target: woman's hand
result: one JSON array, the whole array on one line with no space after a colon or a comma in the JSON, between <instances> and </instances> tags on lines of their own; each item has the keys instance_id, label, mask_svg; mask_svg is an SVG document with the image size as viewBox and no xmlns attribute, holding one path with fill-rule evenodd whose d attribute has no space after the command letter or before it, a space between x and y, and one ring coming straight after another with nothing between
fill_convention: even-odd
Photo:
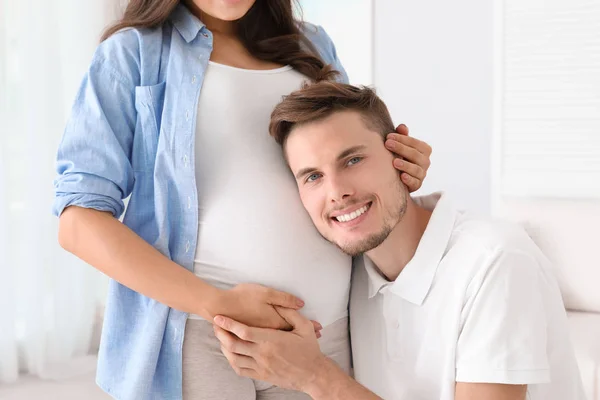
<instances>
[{"instance_id":1,"label":"woman's hand","mask_svg":"<svg viewBox=\"0 0 600 400\"><path fill-rule=\"evenodd\" d=\"M385 144L387 149L399 156L398 158L394 159L393 164L396 169L402 171L401 178L408 188L409 192L414 192L420 188L430 166L431 165L430 158L432 151L431 146L424 142L409 136L408 135L408 126L401 124L396 128L396 132L388 134Z\"/></svg>"},{"instance_id":2,"label":"woman's hand","mask_svg":"<svg viewBox=\"0 0 600 400\"><path fill-rule=\"evenodd\" d=\"M253 327L288 330L292 329L291 325L277 312L275 306L298 310L304 306L304 302L291 294L279 291L256 284L239 284L233 288L222 292L220 298L215 305L215 309L211 310L213 315L223 315ZM314 324L316 330L320 329L318 324Z\"/></svg>"}]
</instances>

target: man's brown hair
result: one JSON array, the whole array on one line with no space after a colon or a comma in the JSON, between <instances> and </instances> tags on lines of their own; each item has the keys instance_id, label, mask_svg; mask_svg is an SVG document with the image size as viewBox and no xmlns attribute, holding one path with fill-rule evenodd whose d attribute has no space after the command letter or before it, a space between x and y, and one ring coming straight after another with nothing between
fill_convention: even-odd
<instances>
[{"instance_id":1,"label":"man's brown hair","mask_svg":"<svg viewBox=\"0 0 600 400\"><path fill-rule=\"evenodd\" d=\"M302 89L296 91L285 97L282 102L277 105L272 113L269 131L278 143L283 146L292 130L295 126L324 119L336 112L350 110L359 112L368 128L380 133L384 138L389 133L394 131L393 123L386 105L376 94L373 90L367 87L358 87L346 84L329 81L322 81L317 83L305 84Z\"/></svg>"}]
</instances>

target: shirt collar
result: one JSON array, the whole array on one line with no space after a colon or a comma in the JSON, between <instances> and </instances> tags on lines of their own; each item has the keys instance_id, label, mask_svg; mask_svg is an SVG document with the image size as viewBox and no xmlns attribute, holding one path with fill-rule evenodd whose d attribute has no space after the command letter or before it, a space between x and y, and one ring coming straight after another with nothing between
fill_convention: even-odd
<instances>
[{"instance_id":1,"label":"shirt collar","mask_svg":"<svg viewBox=\"0 0 600 400\"><path fill-rule=\"evenodd\" d=\"M433 209L432 215L413 257L394 282L387 281L379 272L371 260L365 254L364 264L367 271L369 283L369 298L374 297L386 284L393 293L416 305L422 304L431 287L439 264L446 251L455 223L457 213L448 197L440 192L425 196L412 198L418 205L427 209Z\"/></svg>"},{"instance_id":2,"label":"shirt collar","mask_svg":"<svg viewBox=\"0 0 600 400\"><path fill-rule=\"evenodd\" d=\"M189 43L196 38L198 34L205 26L185 5L179 3L172 12L169 18L175 27L187 43Z\"/></svg>"}]
</instances>

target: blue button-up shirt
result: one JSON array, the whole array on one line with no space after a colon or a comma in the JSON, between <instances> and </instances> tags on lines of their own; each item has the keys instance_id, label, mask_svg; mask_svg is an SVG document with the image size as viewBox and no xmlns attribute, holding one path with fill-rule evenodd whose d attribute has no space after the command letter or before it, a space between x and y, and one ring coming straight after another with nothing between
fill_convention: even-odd
<instances>
[{"instance_id":1,"label":"blue button-up shirt","mask_svg":"<svg viewBox=\"0 0 600 400\"><path fill-rule=\"evenodd\" d=\"M57 155L57 172L54 212L57 216L67 207L73 205L110 212L117 218L124 212L124 198L131 196L123 222L163 254L192 272L198 229L198 209L194 165L194 145L197 102L212 48L212 34L186 7L179 5L164 25L156 29L127 29L114 35L99 46L81 85ZM182 346L187 314L139 294L112 280L109 286L98 364L97 383L112 396L119 399L182 399ZM321 27L304 23L304 32L325 61L341 72L342 80L347 81L347 77L338 59L332 42Z\"/></svg>"}]
</instances>

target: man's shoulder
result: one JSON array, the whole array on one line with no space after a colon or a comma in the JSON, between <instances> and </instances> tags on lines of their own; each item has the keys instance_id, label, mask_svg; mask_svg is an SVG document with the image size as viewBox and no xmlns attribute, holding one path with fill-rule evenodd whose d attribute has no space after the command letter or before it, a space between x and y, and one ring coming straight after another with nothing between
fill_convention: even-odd
<instances>
[{"instance_id":1,"label":"man's shoulder","mask_svg":"<svg viewBox=\"0 0 600 400\"><path fill-rule=\"evenodd\" d=\"M547 275L551 269L551 264L539 248L527 233L523 225L503 220L483 217L467 213L460 213L457 220L445 257L451 261L452 267L464 277L466 285L476 292L481 284L492 275L506 277L516 275L526 275L538 279L543 275Z\"/></svg>"},{"instance_id":2,"label":"man's shoulder","mask_svg":"<svg viewBox=\"0 0 600 400\"><path fill-rule=\"evenodd\" d=\"M536 259L540 254L539 249L526 231L524 225L509 221L490 217L482 216L467 212L460 212L457 219L451 238L451 244L455 246L457 245L466 247L474 252L491 254L521 252L522 253L529 253Z\"/></svg>"}]
</instances>

